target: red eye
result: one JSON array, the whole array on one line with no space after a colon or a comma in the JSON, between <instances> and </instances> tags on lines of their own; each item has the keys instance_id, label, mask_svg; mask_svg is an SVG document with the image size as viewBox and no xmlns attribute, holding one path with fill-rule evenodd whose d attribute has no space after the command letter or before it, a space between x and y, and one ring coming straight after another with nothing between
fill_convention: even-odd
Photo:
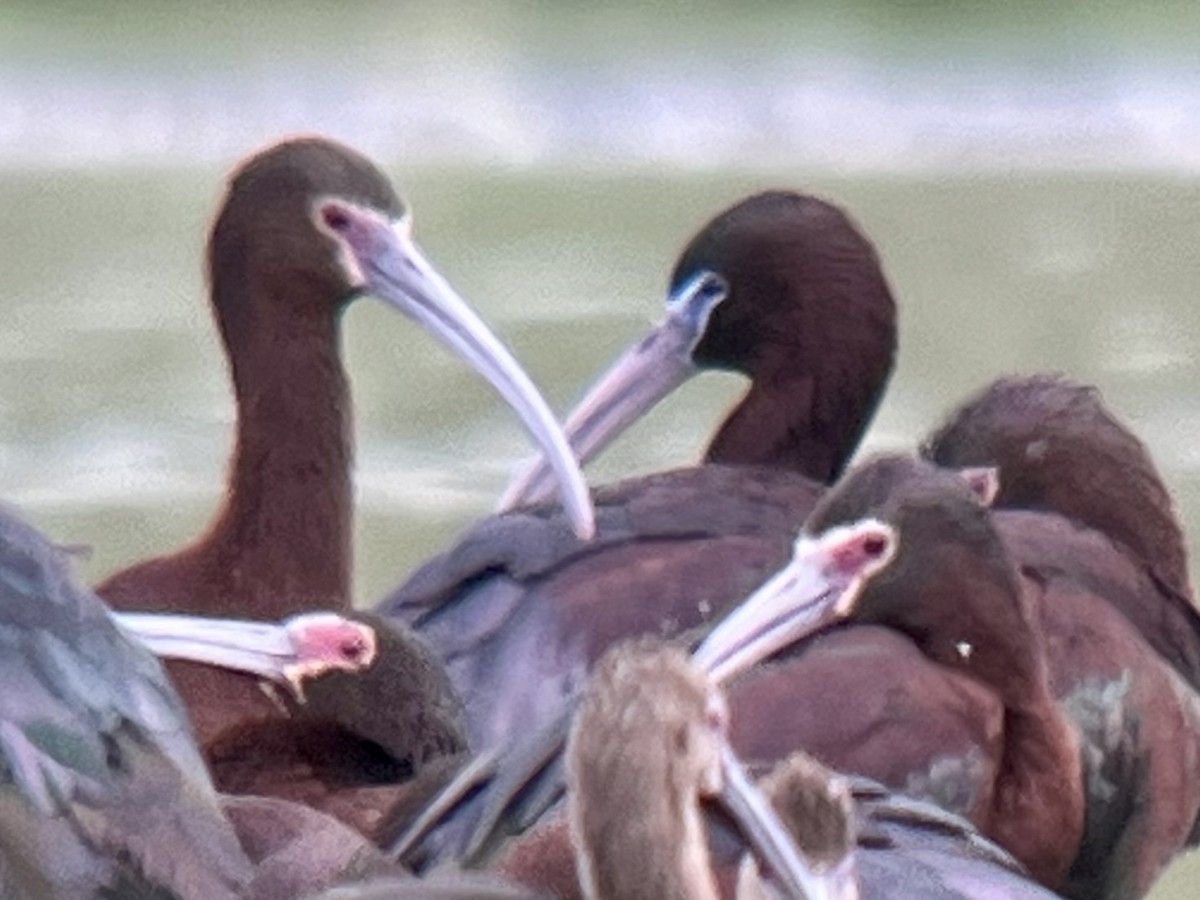
<instances>
[{"instance_id":1,"label":"red eye","mask_svg":"<svg viewBox=\"0 0 1200 900\"><path fill-rule=\"evenodd\" d=\"M882 555L886 551L888 544L887 540L882 536L873 536L866 539L862 545L864 553L870 558L876 558Z\"/></svg>"},{"instance_id":2,"label":"red eye","mask_svg":"<svg viewBox=\"0 0 1200 900\"><path fill-rule=\"evenodd\" d=\"M343 231L350 227L351 221L349 217L341 207L330 204L322 208L321 215L324 222L331 230L339 232Z\"/></svg>"},{"instance_id":3,"label":"red eye","mask_svg":"<svg viewBox=\"0 0 1200 900\"><path fill-rule=\"evenodd\" d=\"M357 637L348 639L341 644L340 651L342 658L350 662L355 662L363 658L366 654L367 650L365 641Z\"/></svg>"}]
</instances>

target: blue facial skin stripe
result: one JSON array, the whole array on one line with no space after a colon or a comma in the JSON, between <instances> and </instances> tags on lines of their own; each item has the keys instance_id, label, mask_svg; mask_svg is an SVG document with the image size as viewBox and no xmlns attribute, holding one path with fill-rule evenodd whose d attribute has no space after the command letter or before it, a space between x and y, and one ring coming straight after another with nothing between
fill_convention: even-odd
<instances>
[{"instance_id":1,"label":"blue facial skin stripe","mask_svg":"<svg viewBox=\"0 0 1200 900\"><path fill-rule=\"evenodd\" d=\"M687 280L675 291L668 296L667 303L668 315L684 322L689 330L695 337L695 343L699 340L707 326L708 319L715 307L727 297L729 289L728 283L719 275L709 270L701 270Z\"/></svg>"},{"instance_id":2,"label":"blue facial skin stripe","mask_svg":"<svg viewBox=\"0 0 1200 900\"><path fill-rule=\"evenodd\" d=\"M696 276L702 282L696 287L697 300L706 300L714 304L725 298L729 290L728 283L719 275L705 269Z\"/></svg>"},{"instance_id":3,"label":"blue facial skin stripe","mask_svg":"<svg viewBox=\"0 0 1200 900\"><path fill-rule=\"evenodd\" d=\"M685 281L675 290L668 295L667 304L668 308L683 306L702 309L707 308L722 300L729 290L728 284L723 277L710 270L700 270Z\"/></svg>"}]
</instances>

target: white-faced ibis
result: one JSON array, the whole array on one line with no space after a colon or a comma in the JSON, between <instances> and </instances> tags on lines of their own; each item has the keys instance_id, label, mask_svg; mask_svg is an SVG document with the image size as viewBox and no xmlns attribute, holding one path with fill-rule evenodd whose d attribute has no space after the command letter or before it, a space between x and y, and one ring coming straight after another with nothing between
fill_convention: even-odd
<instances>
[{"instance_id":1,"label":"white-faced ibis","mask_svg":"<svg viewBox=\"0 0 1200 900\"><path fill-rule=\"evenodd\" d=\"M839 476L873 412L892 368L896 342L894 301L872 244L839 208L798 193L775 191L752 196L718 215L690 241L674 268L665 323L635 346L572 415L570 429L588 455L686 375L705 369L736 370L751 379L746 395L723 423L699 466L639 478L596 490L597 537L586 545L573 538L556 506L525 507L480 521L450 550L430 561L381 604L380 611L410 623L439 650L467 707L473 745L494 746L512 730L552 716L585 678L589 665L613 642L642 633L672 634L712 621L784 563L796 530L825 486Z\"/></svg>"},{"instance_id":2,"label":"white-faced ibis","mask_svg":"<svg viewBox=\"0 0 1200 900\"><path fill-rule=\"evenodd\" d=\"M1135 897L1144 895L1172 857L1200 836L1196 828L1200 805L1200 621L1191 599L1183 536L1168 492L1145 446L1105 405L1098 390L1054 375L1001 378L962 405L927 442L923 453L943 465L997 465L1002 471L992 518L1036 605L1048 654L1052 690L1074 722L1083 744L1088 800L1085 837L1065 892L1076 897Z\"/></svg>"},{"instance_id":3,"label":"white-faced ibis","mask_svg":"<svg viewBox=\"0 0 1200 900\"><path fill-rule=\"evenodd\" d=\"M1002 754L998 760L980 760L978 769L960 768L928 746L942 735L922 730L924 719L905 723L903 710L894 726L882 721L877 748L882 754L905 725L949 771L931 773L946 780L981 779L989 814L982 820L1010 839L1019 825L1032 829L1064 828L1066 835L1041 831L1042 840L1057 848L1054 860L1061 875L1073 856L1082 818L1077 751L1065 723L1057 717L1043 680L1039 697L1036 645L1016 648L1004 640L975 654L990 622L1024 619L1012 574L1007 568L974 488L959 477L910 460L884 460L850 476L850 489L862 503L870 497L897 532L896 557L855 592L813 592L811 541L826 539L838 528L802 540L796 552L802 563L784 570L718 625L693 656L698 665L723 678L811 629L834 628L829 638L860 632L868 638L894 630L898 647L907 642L924 666L946 668L945 683L961 680L965 703L978 699L994 740L982 749ZM989 896L1052 898L1003 852L979 836L971 824L938 810L862 785L855 799L864 823L857 868L868 895L959 898ZM626 850L611 861L613 879L652 868L644 859L658 836L672 850L692 845L677 834L686 824L663 827L659 815L621 816L615 811L654 800L650 785L670 784L663 778L635 781L646 752L631 732L635 700L622 696L595 730L594 743L614 761L590 786L608 812L609 829ZM503 852L497 865L507 875L576 896L562 883L562 831L551 821ZM831 695L814 719L828 724L836 738L844 735L836 719L840 707L872 692L886 699L909 686L889 682L896 670L872 671L869 660L846 658L838 672L841 681L827 679L819 687ZM771 716L804 715L800 707L814 692L797 683L794 709L755 708L752 670L732 682L746 714L767 720L761 726L771 728ZM952 669L973 656L984 665L1011 655L1012 692L989 699L997 685L967 665L956 676ZM914 571L927 573L925 585L933 590L924 607L906 602L893 608L889 580L910 581ZM660 748L686 746L669 712L641 718L663 724ZM1035 816L1028 813L1039 785L1054 785L1056 809ZM963 577L978 590L975 600L937 590L938 581L951 582ZM631 694L659 690L656 680L635 670L625 689ZM519 752L501 761L528 765L525 775L544 764L544 754ZM775 643L756 646L755 630L767 622L780 624ZM497 783L515 798L526 788L500 773ZM694 705L692 723L706 724L705 705ZM1020 847L1034 863L1045 861L1027 842ZM692 878L704 877L709 870L693 858ZM936 705L944 695L922 695L918 684L913 693ZM836 864L823 870L844 880L845 870ZM991 686L971 692L970 682L978 677ZM619 778L630 778L631 795L617 785ZM655 868L670 866L670 849ZM855 622L887 622L873 629ZM621 661L624 647L611 652ZM981 610L987 622L974 621ZM1047 766L1040 774L1030 766Z\"/></svg>"},{"instance_id":4,"label":"white-faced ibis","mask_svg":"<svg viewBox=\"0 0 1200 900\"><path fill-rule=\"evenodd\" d=\"M868 515L888 524L899 534L895 560L866 585L856 603L813 625L825 631L730 685L734 746L750 761L775 761L800 748L836 770L875 778L892 789L924 797L962 815L1015 856L1044 886L1060 888L1080 847L1084 817L1084 786L1077 735L1053 696L1037 605L1041 601L1012 564L987 508L959 475L909 457L879 457L855 469L823 499L804 527L813 536ZM740 608L739 613L788 601L790 572L786 567Z\"/></svg>"},{"instance_id":5,"label":"white-faced ibis","mask_svg":"<svg viewBox=\"0 0 1200 900\"><path fill-rule=\"evenodd\" d=\"M724 741L728 715L715 680L733 674L788 641L789 625L784 614L764 619L743 619L740 627L706 643L695 657L709 672L692 663L681 648L650 640L623 644L608 653L589 682L567 746L577 858L587 897L717 897L712 874L704 862L706 851L699 801L716 796L748 843L763 857L794 896L845 898L841 869L812 875L794 855L787 837L743 774ZM872 526L844 531L812 549L813 560L798 591L827 602L830 595L853 592L887 557L891 536L884 530ZM423 888L432 896L469 896L472 888L487 896L513 896L512 890L498 883L438 872L433 881L389 880L337 888L330 896L417 896ZM310 852L321 858L329 855L322 842L311 842Z\"/></svg>"},{"instance_id":6,"label":"white-faced ibis","mask_svg":"<svg viewBox=\"0 0 1200 900\"><path fill-rule=\"evenodd\" d=\"M778 606L738 609L696 649L686 669L695 673L683 681L702 686L705 702L713 705L717 685L791 642L798 630L803 632L812 616L832 605L847 604L875 572L887 564L895 545L891 530L871 521L836 529L797 546L789 598ZM541 772L558 764L571 714L538 733L519 732L509 737L514 751L509 755L485 754L466 769L394 848L400 855L428 864L430 855L475 865L485 860L508 832L511 817L522 818L523 812L508 813L509 800L521 794ZM595 776L584 792L595 810L607 807L607 815L616 816L622 804L613 798L638 794L637 783L664 785L665 774L651 770L674 764L659 753L629 751L629 744L665 740L653 718L669 708L671 684L683 676L668 676L661 687L650 677L629 680L630 688L641 682L648 695L639 715L619 713L630 705L612 700L607 705L614 721L590 728L590 753L609 757L607 762L582 767L611 774ZM561 889L562 865L543 865L539 858L547 848L537 847L500 861L500 871L523 882ZM680 790L666 790L666 797L644 796L641 803L656 804L654 816L680 802ZM656 656L667 670L682 666L680 651L655 647ZM623 644L610 651L613 661L639 657L646 646ZM630 794L595 788L623 776ZM444 820L448 829L434 834L422 853L410 854ZM695 759L673 776L685 779L696 776ZM558 834L548 845L562 854L564 834ZM546 800L553 803L557 787L552 776ZM651 817L626 811L623 815L638 821ZM662 839L668 849L678 843L670 834ZM627 761L629 771L618 777L621 760ZM697 837L691 830L679 839L691 842ZM669 740L666 746L679 748L681 757L685 747ZM608 676L587 683L604 685ZM644 759L648 775L638 768Z\"/></svg>"},{"instance_id":7,"label":"white-faced ibis","mask_svg":"<svg viewBox=\"0 0 1200 900\"><path fill-rule=\"evenodd\" d=\"M252 869L229 822L222 816L217 797L192 739L183 708L154 655L124 634L96 596L76 586L61 551L10 512L0 508L0 664L4 688L0 693L0 787L4 800L0 815L0 893L13 898L176 897L192 900L241 897Z\"/></svg>"},{"instance_id":8,"label":"white-faced ibis","mask_svg":"<svg viewBox=\"0 0 1200 900\"><path fill-rule=\"evenodd\" d=\"M136 564L105 579L96 590L117 609L273 620L315 608L351 614L352 410L340 344L341 315L351 301L368 290L396 307L442 340L493 383L563 468L572 525L584 537L591 531L591 511L583 481L545 404L511 357L425 259L411 239L411 216L381 171L359 153L324 138L286 139L246 159L234 171L212 227L207 253L211 305L228 360L237 408L236 434L225 497L208 529L184 549ZM306 703L283 710L244 675L183 661L169 665L218 784L225 790L272 793L328 808L338 791L402 779L431 758L463 747L460 709L437 662L417 640L384 622L361 617L378 634L377 663L359 673L335 672L310 681ZM367 826L379 811L368 811L355 822Z\"/></svg>"},{"instance_id":9,"label":"white-faced ibis","mask_svg":"<svg viewBox=\"0 0 1200 900\"><path fill-rule=\"evenodd\" d=\"M298 702L304 702L304 681L336 670L355 673L374 665L378 654L376 631L368 625L330 612L300 613L279 623L212 618L166 613L114 613L114 618L129 632L161 659L187 660L246 673L287 689Z\"/></svg>"}]
</instances>

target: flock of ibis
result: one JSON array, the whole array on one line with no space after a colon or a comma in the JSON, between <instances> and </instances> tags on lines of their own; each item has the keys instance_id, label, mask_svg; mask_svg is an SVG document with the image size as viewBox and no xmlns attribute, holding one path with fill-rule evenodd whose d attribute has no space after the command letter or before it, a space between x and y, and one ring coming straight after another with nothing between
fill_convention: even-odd
<instances>
[{"instance_id":1,"label":"flock of ibis","mask_svg":"<svg viewBox=\"0 0 1200 900\"><path fill-rule=\"evenodd\" d=\"M897 305L872 243L838 206L791 190L750 195L703 225L674 264L663 321L621 356L560 424L523 370L413 241L411 215L383 172L356 151L318 136L276 142L240 163L230 178L207 243L209 294L235 394L236 437L223 498L207 529L184 548L115 572L89 591L72 576L68 551L0 509L0 772L0 896L7 898L675 898L1139 898L1200 835L1200 622L1188 576L1184 535L1150 453L1093 388L1058 375L1005 375L965 400L910 454L880 455L849 465L887 385L897 349ZM353 414L339 331L346 306L364 294L383 300L439 339L490 382L519 417L542 455L512 482L500 506L368 611L351 607ZM589 489L579 469L676 386L707 368L739 372L750 384L696 465Z\"/></svg>"}]
</instances>

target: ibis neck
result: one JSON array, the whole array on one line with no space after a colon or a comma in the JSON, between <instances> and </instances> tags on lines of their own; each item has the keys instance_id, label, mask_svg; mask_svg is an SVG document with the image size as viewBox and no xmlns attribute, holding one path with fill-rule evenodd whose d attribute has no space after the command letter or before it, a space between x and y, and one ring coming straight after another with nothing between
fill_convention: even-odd
<instances>
[{"instance_id":1,"label":"ibis neck","mask_svg":"<svg viewBox=\"0 0 1200 900\"><path fill-rule=\"evenodd\" d=\"M822 484L832 484L839 477L856 449L876 407L890 369L867 385L859 378L820 378L808 372L789 377L758 378L754 380L742 401L723 422L706 453L705 462L738 465L755 465L794 471Z\"/></svg>"},{"instance_id":2,"label":"ibis neck","mask_svg":"<svg viewBox=\"0 0 1200 900\"><path fill-rule=\"evenodd\" d=\"M219 565L227 560L224 575L243 610L247 593L255 594L254 611L264 617L281 616L316 606L337 609L349 607L351 590L352 467L352 416L348 382L340 360L340 324L338 314L303 315L291 312L227 340L237 405L237 428L227 496L210 536L210 549Z\"/></svg>"},{"instance_id":3,"label":"ibis neck","mask_svg":"<svg viewBox=\"0 0 1200 900\"><path fill-rule=\"evenodd\" d=\"M1005 711L1004 730L1006 747L996 785L994 815L989 833L1023 862L1040 882L1052 888L1063 885L1083 833L1084 801L1079 749L1076 737L1058 710L1043 682L1042 690L1022 704L1008 706Z\"/></svg>"}]
</instances>

